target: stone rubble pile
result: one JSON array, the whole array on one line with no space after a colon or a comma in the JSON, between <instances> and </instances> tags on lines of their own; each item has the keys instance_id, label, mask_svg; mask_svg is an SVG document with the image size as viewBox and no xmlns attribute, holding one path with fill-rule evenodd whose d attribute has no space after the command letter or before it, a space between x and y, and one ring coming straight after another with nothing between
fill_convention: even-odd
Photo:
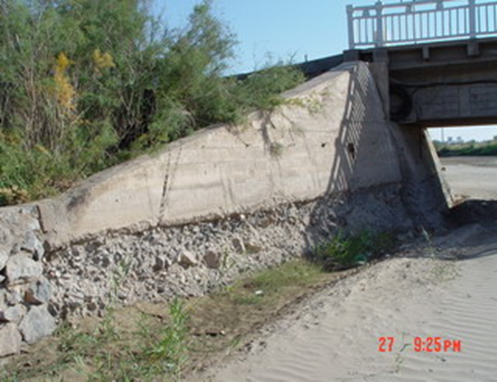
<instances>
[{"instance_id":1,"label":"stone rubble pile","mask_svg":"<svg viewBox=\"0 0 497 382\"><path fill-rule=\"evenodd\" d=\"M141 233L102 237L87 243L75 244L51 257L47 267L48 276L53 284L54 301L53 306L59 317L101 315L109 302L113 301L128 305L141 300L156 301L177 296L201 296L216 286L228 284L241 273L251 270L262 269L302 254L305 246L306 227L308 223L303 212L292 205L248 216L242 214L221 221L200 223L181 227L159 228Z\"/></svg>"},{"instance_id":2,"label":"stone rubble pile","mask_svg":"<svg viewBox=\"0 0 497 382\"><path fill-rule=\"evenodd\" d=\"M49 335L55 330L56 320L49 311L49 303L51 299L51 285L44 275L44 261L45 251L41 238L42 234L36 207L32 206L2 209L0 216L0 357L12 354L18 353L23 345L35 343L40 339Z\"/></svg>"}]
</instances>

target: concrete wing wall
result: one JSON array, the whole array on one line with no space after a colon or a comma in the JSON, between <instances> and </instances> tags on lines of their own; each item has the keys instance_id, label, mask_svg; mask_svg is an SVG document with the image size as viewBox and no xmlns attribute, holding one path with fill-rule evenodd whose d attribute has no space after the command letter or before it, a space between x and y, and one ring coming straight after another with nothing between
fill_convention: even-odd
<instances>
[{"instance_id":1,"label":"concrete wing wall","mask_svg":"<svg viewBox=\"0 0 497 382\"><path fill-rule=\"evenodd\" d=\"M39 203L43 226L53 247L101 232L126 228L134 229L160 225L174 225L270 207L283 202L312 200L326 193L357 189L401 181L397 152L393 146L375 83L365 62L343 65L285 94L287 102L275 111L252 113L245 124L239 126L221 125L206 129L193 136L176 142L154 156L146 156L95 175L76 188L57 199Z\"/></svg>"}]
</instances>

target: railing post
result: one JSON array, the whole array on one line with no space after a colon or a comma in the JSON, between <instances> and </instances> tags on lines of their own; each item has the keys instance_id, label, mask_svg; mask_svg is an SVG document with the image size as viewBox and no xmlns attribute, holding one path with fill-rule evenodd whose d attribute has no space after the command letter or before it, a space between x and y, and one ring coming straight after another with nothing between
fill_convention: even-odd
<instances>
[{"instance_id":1,"label":"railing post","mask_svg":"<svg viewBox=\"0 0 497 382\"><path fill-rule=\"evenodd\" d=\"M383 19L383 6L382 1L377 1L375 5L376 7L376 44L375 42L376 47L380 47L384 46L384 40Z\"/></svg>"},{"instance_id":2,"label":"railing post","mask_svg":"<svg viewBox=\"0 0 497 382\"><path fill-rule=\"evenodd\" d=\"M354 9L353 5L347 5L348 25L349 46L349 49L353 50L354 48L355 50L355 45L354 24L354 18L353 20Z\"/></svg>"},{"instance_id":3,"label":"railing post","mask_svg":"<svg viewBox=\"0 0 497 382\"><path fill-rule=\"evenodd\" d=\"M469 0L469 30L470 38L472 39L476 38L477 33L476 12L476 0Z\"/></svg>"}]
</instances>

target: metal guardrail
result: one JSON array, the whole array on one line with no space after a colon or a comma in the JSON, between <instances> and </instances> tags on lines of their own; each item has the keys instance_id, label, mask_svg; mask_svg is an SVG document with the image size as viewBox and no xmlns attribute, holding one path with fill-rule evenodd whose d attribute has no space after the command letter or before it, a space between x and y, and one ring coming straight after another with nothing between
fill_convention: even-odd
<instances>
[{"instance_id":1,"label":"metal guardrail","mask_svg":"<svg viewBox=\"0 0 497 382\"><path fill-rule=\"evenodd\" d=\"M347 6L349 42L349 48L354 49L358 47L378 47L390 45L446 40L482 37L486 36L497 35L497 1L467 0L418 0L402 1L383 5L383 1L378 1L372 6Z\"/></svg>"}]
</instances>

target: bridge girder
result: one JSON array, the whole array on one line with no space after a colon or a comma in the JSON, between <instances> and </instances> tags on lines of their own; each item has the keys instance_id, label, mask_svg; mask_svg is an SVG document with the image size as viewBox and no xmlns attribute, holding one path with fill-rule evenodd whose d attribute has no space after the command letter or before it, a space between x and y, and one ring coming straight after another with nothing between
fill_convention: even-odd
<instances>
[{"instance_id":1,"label":"bridge girder","mask_svg":"<svg viewBox=\"0 0 497 382\"><path fill-rule=\"evenodd\" d=\"M386 106L386 112L390 114L392 120L401 124L425 127L491 124L497 124L497 38L466 40L384 48L345 52L345 60L361 60L370 62Z\"/></svg>"}]
</instances>

